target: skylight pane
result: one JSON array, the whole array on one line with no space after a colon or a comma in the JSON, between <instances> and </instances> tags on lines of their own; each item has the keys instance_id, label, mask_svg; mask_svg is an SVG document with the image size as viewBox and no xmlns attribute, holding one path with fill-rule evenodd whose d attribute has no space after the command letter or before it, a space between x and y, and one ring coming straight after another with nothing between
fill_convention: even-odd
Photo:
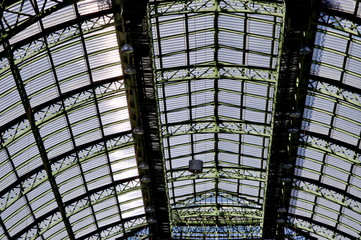
<instances>
[{"instance_id":1,"label":"skylight pane","mask_svg":"<svg viewBox=\"0 0 361 240\"><path fill-rule=\"evenodd\" d=\"M197 195L200 199L226 192L237 192L239 196L261 202L264 193L258 189L265 174L258 171L245 172L248 167L264 169L267 153L261 146L268 145L268 140L252 138L247 139L248 133L253 131L257 135L271 122L270 112L272 108L273 86L265 83L275 81L269 71L265 71L252 67L274 68L278 52L277 33L273 33L275 29L280 30L274 17L254 13L247 15L248 8L258 8L258 4L250 6L243 2L239 5L228 2L220 2L220 11L203 13L195 11L190 15L184 12L172 16L164 13L168 11L172 12L173 7L182 7L175 3L153 3L158 14L151 13L151 32L157 80L162 84L157 84L156 88L160 103L164 153L166 159L167 183L172 212L176 216L182 210L177 207L184 201L197 202ZM196 176L188 171L188 162L194 158L203 161L204 171ZM211 6L211 1L198 2L189 2L188 6L204 10ZM177 222L190 221L195 224L202 219L195 219L191 213L189 217L184 216L173 217ZM246 176L254 179L254 185L245 185L240 191L238 179L246 178ZM212 211L213 206L204 206L199 211L212 213L207 221L213 223L216 215ZM183 51L166 55L162 57L158 55L163 48L166 53L171 53L171 40L174 44L174 50ZM252 125L247 122L258 122L266 125ZM184 39L180 32L189 33ZM157 21L161 23L158 30L156 25ZM220 211L226 211L223 205ZM202 137L205 133L210 137ZM225 221L220 216L219 221ZM220 200L219 204L226 204ZM188 7L183 6L183 11ZM251 146L249 142L256 144ZM208 203L214 205L214 201ZM204 72L203 67L208 69ZM193 190L192 181L195 185Z\"/></svg>"}]
</instances>

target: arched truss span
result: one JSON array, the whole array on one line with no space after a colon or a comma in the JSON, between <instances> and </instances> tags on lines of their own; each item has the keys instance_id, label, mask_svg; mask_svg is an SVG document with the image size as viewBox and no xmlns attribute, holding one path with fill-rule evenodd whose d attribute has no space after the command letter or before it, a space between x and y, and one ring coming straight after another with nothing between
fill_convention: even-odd
<instances>
[{"instance_id":1,"label":"arched truss span","mask_svg":"<svg viewBox=\"0 0 361 240\"><path fill-rule=\"evenodd\" d=\"M283 0L188 0L63 0L3 0L0 7L0 239L7 239L193 239L358 239L361 235L361 122L361 2L353 0ZM203 162L202 173L188 172L188 164L192 158ZM125 43L132 45L134 52L119 51Z\"/></svg>"},{"instance_id":2,"label":"arched truss span","mask_svg":"<svg viewBox=\"0 0 361 240\"><path fill-rule=\"evenodd\" d=\"M114 19L111 6L108 2L86 1L34 1L19 1L2 7L0 62L1 107L0 184L1 188L0 205L0 239L80 239L107 238L126 235L136 229L146 228L147 223L144 207L128 108Z\"/></svg>"},{"instance_id":3,"label":"arched truss span","mask_svg":"<svg viewBox=\"0 0 361 240\"><path fill-rule=\"evenodd\" d=\"M310 236L322 239L356 239L360 237L360 208L361 200L358 196L360 195L360 139L361 125L359 120L361 107L360 84L361 73L358 67L360 63L360 55L358 50L361 46L359 29L360 23L359 3L353 1L343 2L330 1L328 5L322 5L320 14L314 22L315 28L315 39L309 75L304 86L305 100L303 116L301 124L301 137L295 140L294 144L298 145L295 169L295 175L291 195L288 223L295 224L295 226L310 232ZM297 214L294 218L292 214Z\"/></svg>"}]
</instances>

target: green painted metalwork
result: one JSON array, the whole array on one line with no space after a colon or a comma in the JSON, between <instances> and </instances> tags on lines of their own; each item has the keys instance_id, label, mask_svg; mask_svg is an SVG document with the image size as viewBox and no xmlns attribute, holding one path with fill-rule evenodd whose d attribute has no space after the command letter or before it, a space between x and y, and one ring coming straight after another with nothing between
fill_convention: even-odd
<instances>
[{"instance_id":1,"label":"green painted metalwork","mask_svg":"<svg viewBox=\"0 0 361 240\"><path fill-rule=\"evenodd\" d=\"M115 34L114 19L110 4L70 1L62 3L50 0L41 2L31 1L20 1L2 7L2 29L1 34L2 44L0 48L1 56L0 82L3 87L0 91L1 105L1 163L0 189L1 223L0 238L9 239L58 239L107 238L121 236L135 229L148 231L144 210L139 177L135 163L134 142L129 125L129 117L123 78L120 68L120 59ZM96 41L103 41L101 45L96 45ZM23 30L30 26L31 31Z\"/></svg>"},{"instance_id":2,"label":"green painted metalwork","mask_svg":"<svg viewBox=\"0 0 361 240\"><path fill-rule=\"evenodd\" d=\"M361 62L360 1L184 0L133 0L69 1L43 0L17 1L3 0L0 4L1 21L0 44L0 239L157 239L161 240L178 239L360 239L361 215L361 137L360 67ZM193 159L203 161L202 173L188 172L188 162ZM122 53L119 48L125 43L132 43L133 53ZM135 74L123 73L127 67L135 67ZM140 126L145 134L139 135L131 131ZM151 178L142 182L143 175Z\"/></svg>"},{"instance_id":3,"label":"green painted metalwork","mask_svg":"<svg viewBox=\"0 0 361 240\"><path fill-rule=\"evenodd\" d=\"M262 57L277 59L278 50L266 52L248 49L244 39L253 38L263 39L276 47L280 38L277 31L283 22L275 20L283 16L283 5L278 3L235 1L197 1L181 2L173 1L171 2L151 2L149 10L149 29L153 48L154 72L160 118L160 132L162 133L166 172L171 210L171 218L174 239L203 239L206 235L222 239L222 227L225 224L235 228L228 230L228 239L240 237L237 229L238 225L250 227L260 225L262 217L263 190L266 179L265 164L267 144L272 133L270 118L274 87L278 78L273 63L260 67L247 65L247 56L252 54ZM218 197L228 189L234 191L239 198L257 202L257 212L249 212L250 221L242 217L243 209L242 205L232 213L227 210L227 204L224 199ZM223 24L227 17L236 21L264 24L274 28L269 35L251 31L245 25L236 30ZM203 218L193 210L185 208L179 211L177 205L185 199L191 204L196 204L199 193L206 194L214 194L214 200L207 205L200 204L196 211L205 213ZM202 159L205 165L202 173L194 175L186 171L189 159ZM263 159L242 152L238 146L260 149ZM225 43L223 39L228 33L244 42L240 46L234 47L231 42ZM246 167L241 164L243 158L253 158L260 163L259 168ZM235 56L242 56L243 60L235 61L222 58L223 51L234 52ZM178 29L184 27L184 32L176 30L170 35L166 32L168 26ZM244 120L244 115L258 113L260 117ZM226 94L242 100L232 102L224 98ZM181 58L182 63L173 66L173 57ZM254 135L258 140L253 144L246 139ZM268 107L258 108L257 101L266 103ZM235 150L224 149L227 145L234 143ZM183 232L180 227L182 225L188 226L189 233ZM172 41L177 45L171 50L167 44ZM247 99L253 99L254 106L246 105ZM253 190L248 194L240 190L242 187ZM227 154L239 160L225 160ZM196 38L200 39L199 44L191 42ZM171 116L180 115L178 121ZM257 14L268 16L258 18ZM230 82L234 87L227 86ZM244 142L239 142L244 138Z\"/></svg>"}]
</instances>

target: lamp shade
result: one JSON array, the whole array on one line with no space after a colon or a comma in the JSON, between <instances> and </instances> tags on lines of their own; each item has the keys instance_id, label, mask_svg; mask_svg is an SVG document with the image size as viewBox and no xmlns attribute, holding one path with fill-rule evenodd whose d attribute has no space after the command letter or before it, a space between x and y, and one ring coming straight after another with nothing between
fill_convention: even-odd
<instances>
[{"instance_id":1,"label":"lamp shade","mask_svg":"<svg viewBox=\"0 0 361 240\"><path fill-rule=\"evenodd\" d=\"M150 224L154 224L158 222L157 221L154 217L150 217L148 220L149 225Z\"/></svg>"},{"instance_id":2,"label":"lamp shade","mask_svg":"<svg viewBox=\"0 0 361 240\"><path fill-rule=\"evenodd\" d=\"M137 126L133 129L133 133L137 135L143 135L144 133L144 129L142 127L138 126Z\"/></svg>"},{"instance_id":3,"label":"lamp shade","mask_svg":"<svg viewBox=\"0 0 361 240\"><path fill-rule=\"evenodd\" d=\"M141 182L146 184L151 182L151 178L148 176L144 176L141 178Z\"/></svg>"},{"instance_id":4,"label":"lamp shade","mask_svg":"<svg viewBox=\"0 0 361 240\"><path fill-rule=\"evenodd\" d=\"M292 118L299 118L301 115L301 113L299 112L294 111L296 112L292 112L288 115Z\"/></svg>"},{"instance_id":5,"label":"lamp shade","mask_svg":"<svg viewBox=\"0 0 361 240\"><path fill-rule=\"evenodd\" d=\"M136 69L132 66L129 66L125 68L124 73L130 75L131 75L136 73Z\"/></svg>"},{"instance_id":6,"label":"lamp shade","mask_svg":"<svg viewBox=\"0 0 361 240\"><path fill-rule=\"evenodd\" d=\"M193 173L201 173L203 170L203 161L199 160L196 160L194 159L189 161L189 171Z\"/></svg>"},{"instance_id":7,"label":"lamp shade","mask_svg":"<svg viewBox=\"0 0 361 240\"><path fill-rule=\"evenodd\" d=\"M155 212L155 210L154 206L148 206L145 211L147 211L145 212L150 214Z\"/></svg>"},{"instance_id":8,"label":"lamp shade","mask_svg":"<svg viewBox=\"0 0 361 240\"><path fill-rule=\"evenodd\" d=\"M121 52L124 53L128 54L134 52L134 49L131 44L129 44L125 43L121 48Z\"/></svg>"},{"instance_id":9,"label":"lamp shade","mask_svg":"<svg viewBox=\"0 0 361 240\"><path fill-rule=\"evenodd\" d=\"M148 170L149 168L149 164L148 163L143 161L143 163L142 161L139 165L139 168L142 170Z\"/></svg>"}]
</instances>

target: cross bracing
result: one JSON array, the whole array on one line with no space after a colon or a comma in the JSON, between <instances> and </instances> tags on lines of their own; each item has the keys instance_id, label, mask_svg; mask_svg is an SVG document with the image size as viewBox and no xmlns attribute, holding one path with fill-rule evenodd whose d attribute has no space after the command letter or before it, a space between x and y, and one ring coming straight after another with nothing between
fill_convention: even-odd
<instances>
[{"instance_id":1,"label":"cross bracing","mask_svg":"<svg viewBox=\"0 0 361 240\"><path fill-rule=\"evenodd\" d=\"M194 0L185 1L109 0L24 0L14 1L2 0L0 4L1 11L0 66L0 239L339 239L359 239L361 232L360 110L361 10L359 0L296 1ZM193 159L203 161L203 172L193 173L188 171L188 162ZM128 43L134 48L128 52L120 49Z\"/></svg>"}]
</instances>

